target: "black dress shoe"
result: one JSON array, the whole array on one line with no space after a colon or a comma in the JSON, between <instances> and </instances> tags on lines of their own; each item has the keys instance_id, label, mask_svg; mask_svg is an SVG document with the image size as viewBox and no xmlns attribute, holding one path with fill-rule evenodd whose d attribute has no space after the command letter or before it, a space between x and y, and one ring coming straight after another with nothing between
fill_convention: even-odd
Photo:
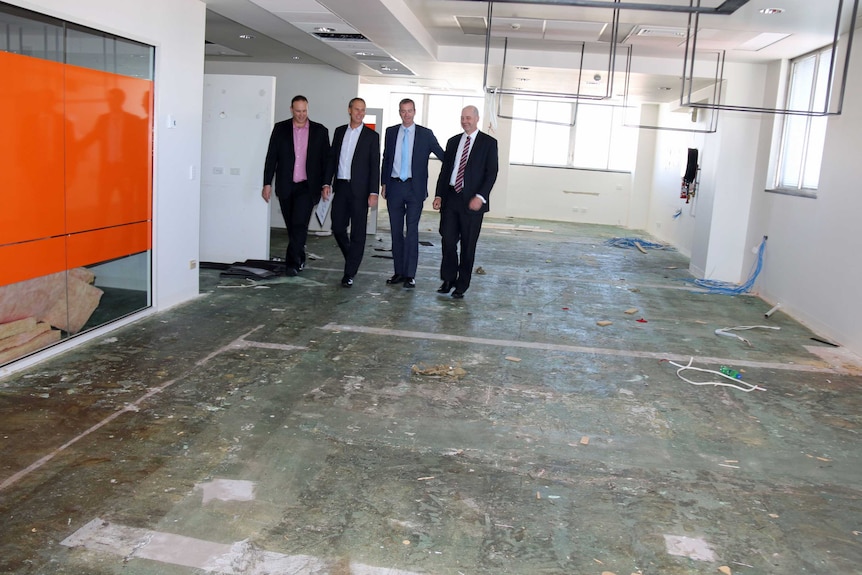
<instances>
[{"instance_id":1,"label":"black dress shoe","mask_svg":"<svg viewBox=\"0 0 862 575\"><path fill-rule=\"evenodd\" d=\"M298 275L298 270L295 268L291 267L287 267L285 270L285 276L290 277L294 277Z\"/></svg>"},{"instance_id":2,"label":"black dress shoe","mask_svg":"<svg viewBox=\"0 0 862 575\"><path fill-rule=\"evenodd\" d=\"M403 281L403 287L405 288L412 289L416 287L416 283L414 279L414 278L405 277Z\"/></svg>"},{"instance_id":3,"label":"black dress shoe","mask_svg":"<svg viewBox=\"0 0 862 575\"><path fill-rule=\"evenodd\" d=\"M464 292L460 291L456 290L452 292L452 297L456 299L463 299L464 297Z\"/></svg>"},{"instance_id":4,"label":"black dress shoe","mask_svg":"<svg viewBox=\"0 0 862 575\"><path fill-rule=\"evenodd\" d=\"M353 284L353 278L345 275L342 279L341 282L342 287L349 288L351 288Z\"/></svg>"},{"instance_id":5,"label":"black dress shoe","mask_svg":"<svg viewBox=\"0 0 862 575\"><path fill-rule=\"evenodd\" d=\"M443 282L439 288L438 287L437 293L447 294L448 293L453 289L454 285L452 282L447 281L443 281Z\"/></svg>"},{"instance_id":6,"label":"black dress shoe","mask_svg":"<svg viewBox=\"0 0 862 575\"><path fill-rule=\"evenodd\" d=\"M400 283L403 283L407 278L399 274L394 274L392 277L386 280L386 284L389 285L396 285Z\"/></svg>"}]
</instances>

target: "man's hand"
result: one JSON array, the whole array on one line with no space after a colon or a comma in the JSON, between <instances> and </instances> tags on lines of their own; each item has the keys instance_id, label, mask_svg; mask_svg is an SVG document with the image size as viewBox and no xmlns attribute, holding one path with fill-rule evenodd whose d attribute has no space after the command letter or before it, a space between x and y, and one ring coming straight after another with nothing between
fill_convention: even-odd
<instances>
[{"instance_id":1,"label":"man's hand","mask_svg":"<svg viewBox=\"0 0 862 575\"><path fill-rule=\"evenodd\" d=\"M381 187L381 194L380 194L385 200L386 196L386 187L387 186L383 185Z\"/></svg>"},{"instance_id":2,"label":"man's hand","mask_svg":"<svg viewBox=\"0 0 862 575\"><path fill-rule=\"evenodd\" d=\"M476 196L474 196L470 201L468 205L471 211L477 211L481 210L482 206L484 205L482 199Z\"/></svg>"},{"instance_id":3,"label":"man's hand","mask_svg":"<svg viewBox=\"0 0 862 575\"><path fill-rule=\"evenodd\" d=\"M370 208L374 208L378 203L378 195L376 194L370 194L368 198L368 205Z\"/></svg>"},{"instance_id":4,"label":"man's hand","mask_svg":"<svg viewBox=\"0 0 862 575\"><path fill-rule=\"evenodd\" d=\"M432 206L434 210L440 210L442 203L441 197L440 196L436 196L433 201Z\"/></svg>"},{"instance_id":5,"label":"man's hand","mask_svg":"<svg viewBox=\"0 0 862 575\"><path fill-rule=\"evenodd\" d=\"M325 184L322 188L321 194L323 200L327 200L328 201L331 195L331 188L332 187L327 184Z\"/></svg>"},{"instance_id":6,"label":"man's hand","mask_svg":"<svg viewBox=\"0 0 862 575\"><path fill-rule=\"evenodd\" d=\"M261 195L265 202L269 203L271 196L271 185L264 185L262 190Z\"/></svg>"}]
</instances>

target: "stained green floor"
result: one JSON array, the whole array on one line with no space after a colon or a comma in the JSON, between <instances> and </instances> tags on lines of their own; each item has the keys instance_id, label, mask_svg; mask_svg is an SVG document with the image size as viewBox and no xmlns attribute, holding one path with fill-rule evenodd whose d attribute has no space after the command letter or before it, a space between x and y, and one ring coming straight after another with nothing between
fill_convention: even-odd
<instances>
[{"instance_id":1,"label":"stained green floor","mask_svg":"<svg viewBox=\"0 0 862 575\"><path fill-rule=\"evenodd\" d=\"M392 270L387 233L369 237L365 258L352 290L339 286L343 262L332 237L309 237L310 266L298 277L255 283L201 271L201 298L161 314L153 315L0 382L0 573L90 574L289 573L327 574L561 574L672 575L714 573L725 566L735 574L859 574L862 563L862 400L858 359L810 338L817 336L782 312L763 318L771 305L755 297L714 295L691 289L687 258L674 251L623 249L604 245L608 238L638 235L620 228L528 221L486 221L475 262L483 268L462 301L437 294L440 253L436 219L426 213L416 290L384 285ZM726 364L766 391L690 385L677 376L677 366L692 359L695 366L714 369ZM224 480L250 482L253 498L205 501L207 484ZM753 325L780 327L737 332L752 344L714 334L718 328ZM211 542L232 550L215 562L201 563ZM727 380L688 371L682 374L697 382ZM273 255L283 252L284 234L274 230ZM97 519L101 530L88 538L81 528Z\"/></svg>"}]
</instances>

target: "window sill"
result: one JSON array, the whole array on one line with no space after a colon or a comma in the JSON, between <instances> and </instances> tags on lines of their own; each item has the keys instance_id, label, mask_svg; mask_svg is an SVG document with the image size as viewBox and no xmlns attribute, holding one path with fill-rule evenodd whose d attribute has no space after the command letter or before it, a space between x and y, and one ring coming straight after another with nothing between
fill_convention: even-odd
<instances>
[{"instance_id":1,"label":"window sill","mask_svg":"<svg viewBox=\"0 0 862 575\"><path fill-rule=\"evenodd\" d=\"M623 170L610 169L592 168L580 167L568 165L532 164L533 163L510 162L510 165L537 168L545 168L558 169L571 170L588 171L610 173L631 174L631 171Z\"/></svg>"},{"instance_id":2,"label":"window sill","mask_svg":"<svg viewBox=\"0 0 862 575\"><path fill-rule=\"evenodd\" d=\"M817 199L817 191L809 189L801 189L779 188L773 188L769 189L765 189L764 192L799 197L813 199Z\"/></svg>"}]
</instances>

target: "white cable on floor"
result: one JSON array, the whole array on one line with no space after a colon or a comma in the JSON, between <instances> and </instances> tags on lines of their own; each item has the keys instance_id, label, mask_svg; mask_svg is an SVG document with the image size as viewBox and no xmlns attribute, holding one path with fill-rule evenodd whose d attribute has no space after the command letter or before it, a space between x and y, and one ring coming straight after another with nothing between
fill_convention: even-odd
<instances>
[{"instance_id":1,"label":"white cable on floor","mask_svg":"<svg viewBox=\"0 0 862 575\"><path fill-rule=\"evenodd\" d=\"M749 340L738 335L730 332L736 330L747 330L759 328L776 330L780 330L781 327L775 326L754 325L756 326L742 326L722 328L716 329L714 333L718 336L724 336L736 338L750 346L752 345Z\"/></svg>"},{"instance_id":2,"label":"white cable on floor","mask_svg":"<svg viewBox=\"0 0 862 575\"><path fill-rule=\"evenodd\" d=\"M766 388L751 384L727 375L719 371L695 367L692 366L693 360L693 356L687 365L682 365L670 360L666 360L671 364L679 368L677 372L678 377L690 384L699 386L704 385L722 386L731 387L747 393L755 390L766 391ZM734 384L716 381L712 382L698 382L692 381L682 376L681 372L688 369L714 374L735 382ZM741 384L748 387L743 387L740 385L736 385L736 383Z\"/></svg>"}]
</instances>

